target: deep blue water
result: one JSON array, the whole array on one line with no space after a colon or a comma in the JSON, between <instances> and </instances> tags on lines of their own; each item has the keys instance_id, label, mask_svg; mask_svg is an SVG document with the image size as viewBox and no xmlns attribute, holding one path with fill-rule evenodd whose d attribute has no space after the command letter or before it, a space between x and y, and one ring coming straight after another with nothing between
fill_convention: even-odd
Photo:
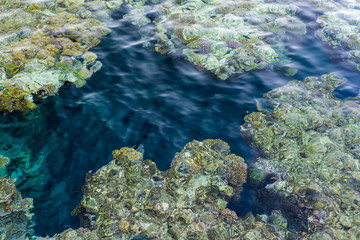
<instances>
[{"instance_id":1,"label":"deep blue water","mask_svg":"<svg viewBox=\"0 0 360 240\"><path fill-rule=\"evenodd\" d=\"M339 71L349 80L346 86L337 91L337 96L342 98L357 95L360 85L356 80L358 73L341 64L341 54L336 55L334 50L327 48L314 38L311 32L301 39L297 36L287 35L286 45L290 62L277 68L250 73L241 77L235 76L226 81L217 80L207 73L198 71L189 62L167 55L160 55L143 48L136 28L120 20L121 13L116 13L111 27L113 31L109 36L105 37L100 45L94 49L103 64L103 68L90 79L84 87L76 88L72 85L65 86L58 95L44 100L36 111L26 115L17 114L0 116L4 131L15 138L21 139L30 151L32 164L37 163L42 159L42 164L38 171L29 173L19 173L17 185L24 197L34 197L36 229L36 235L52 235L69 227L79 227L78 219L69 215L81 198L81 189L87 171L97 169L111 160L111 150L127 146L138 146L142 144L145 150L144 157L154 160L162 171L167 169L175 153L181 150L186 143L194 139L221 138L230 145L232 152L245 158L249 164L256 155L240 134L239 128L246 114L256 110L254 100L274 88L285 85L291 79L278 69L286 67L298 69L298 74L291 78L300 80L307 76L324 74L333 71ZM240 204L231 204L242 215L249 211L255 211L254 198L250 187L246 185ZM14 161L9 165L10 172L17 173L21 158L18 162ZM317 17L315 12L301 17L309 22ZM329 58L331 54L339 57Z\"/></svg>"}]
</instances>

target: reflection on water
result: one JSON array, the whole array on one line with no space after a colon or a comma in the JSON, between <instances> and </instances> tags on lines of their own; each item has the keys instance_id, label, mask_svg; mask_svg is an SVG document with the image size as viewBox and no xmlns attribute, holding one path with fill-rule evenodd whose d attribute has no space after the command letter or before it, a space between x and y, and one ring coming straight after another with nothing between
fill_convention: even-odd
<instances>
[{"instance_id":1,"label":"reflection on water","mask_svg":"<svg viewBox=\"0 0 360 240\"><path fill-rule=\"evenodd\" d=\"M295 9L282 14L281 8L273 11L250 7L254 11L264 11L263 15L253 16L251 10L243 17L253 25L238 43L228 41L225 45L218 42L217 37L211 34L206 35L197 24L210 24L212 5L203 10L209 17L191 19L164 14L160 27L164 29L167 40L154 38L153 27L137 28L123 19L125 8L113 13L114 20L109 26L113 32L97 47L92 49L103 64L102 70L94 74L82 88L76 88L74 84L68 84L60 90L59 95L46 99L38 98L39 108L29 114L15 114L1 116L1 154L8 156L12 159L6 170L9 176L17 179L17 187L25 197L34 198L35 230L38 235L52 235L69 227L79 228L78 219L69 215L81 199L81 188L84 182L86 172L97 169L110 161L111 151L124 146L144 146L144 158L152 159L162 171L167 169L174 155L193 139L220 138L229 144L232 152L243 157L249 165L257 156L242 137L239 128L245 116L258 109L255 99L261 99L263 94L275 88L286 85L291 79L301 80L308 76L324 74L338 70L349 81L335 92L336 96L343 98L356 95L360 86L356 80L360 74L356 70L358 36L354 35L350 41L346 41L346 32L329 32L330 27L320 28L314 23L323 10L313 8L310 3L297 3ZM178 33L170 37L167 23L174 21L178 24L197 20L195 27L199 31L192 37L197 40L177 46L175 38L181 38ZM256 204L258 195L246 184L240 203L232 203L230 207L242 216L249 211L256 213L263 207ZM248 46L247 37L254 39L265 53L253 49L248 51L252 61L250 65L237 56L234 69L230 60ZM346 51L327 46L328 41L334 46L336 41L343 43ZM234 17L233 22L227 30L236 32L239 20ZM346 30L353 31L358 19L354 16ZM215 69L210 63L215 54L219 65ZM142 43L158 52L172 54L162 55L143 48ZM85 62L71 63L78 70ZM224 13L216 22L229 20ZM336 18L350 15L334 12ZM263 36L266 29L276 35ZM220 32L225 30L215 23L214 27ZM183 53L187 56L189 63L180 57ZM229 80L225 81L217 80L214 75ZM275 53L280 57L280 62L273 58ZM67 64L70 60L62 58L63 63ZM260 29L257 21L264 21ZM327 24L326 18L318 24ZM307 25L305 34L302 23ZM291 21L299 24L287 25ZM243 73L241 77L232 73ZM198 39L199 33L205 39ZM139 12L142 20L147 21Z\"/></svg>"}]
</instances>

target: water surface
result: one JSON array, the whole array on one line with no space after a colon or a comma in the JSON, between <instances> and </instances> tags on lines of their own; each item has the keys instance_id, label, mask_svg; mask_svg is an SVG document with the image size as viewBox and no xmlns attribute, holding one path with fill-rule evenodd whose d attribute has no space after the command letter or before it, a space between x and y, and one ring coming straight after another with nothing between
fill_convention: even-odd
<instances>
[{"instance_id":1,"label":"water surface","mask_svg":"<svg viewBox=\"0 0 360 240\"><path fill-rule=\"evenodd\" d=\"M187 61L168 55L162 55L149 51L142 47L137 28L121 20L122 12L118 11L114 15L115 20L111 23L112 33L104 39L100 45L93 50L103 64L103 68L90 79L84 87L78 88L71 84L63 87L57 96L43 100L36 111L24 115L18 114L1 116L2 130L15 139L21 139L24 148L28 149L31 158L30 165L34 168L40 167L37 171L23 172L18 167L25 162L20 158L9 165L9 172L18 178L17 185L23 196L34 198L34 209L37 235L52 235L69 227L75 228L79 227L78 219L69 215L81 198L81 190L86 172L95 170L110 161L112 150L127 146L131 147L143 145L145 150L144 157L154 160L162 171L167 169L175 153L181 150L186 143L194 139L221 138L229 144L232 152L245 158L248 165L255 158L256 154L241 135L239 129L245 115L256 110L255 99L274 88L284 85L292 79L300 80L307 76L324 74L333 71L340 71L348 80L347 85L335 93L342 98L356 95L360 86L356 80L360 74L342 63L341 54L334 55L335 50L325 46L313 37L310 30L308 34L300 38L289 33L286 37L286 44L288 63L240 76L234 76L226 81L217 80L208 73L197 70ZM242 195L242 203L230 205L241 215L249 211L257 212L256 197L247 184ZM317 13L310 10L302 15L303 20L310 21L317 17ZM284 73L283 68L298 68L298 74L291 78Z\"/></svg>"}]
</instances>

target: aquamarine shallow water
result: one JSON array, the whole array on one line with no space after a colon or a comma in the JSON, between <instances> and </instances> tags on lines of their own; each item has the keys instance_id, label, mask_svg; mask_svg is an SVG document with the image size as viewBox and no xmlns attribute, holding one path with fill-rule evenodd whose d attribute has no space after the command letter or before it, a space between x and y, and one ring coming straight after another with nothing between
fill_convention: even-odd
<instances>
[{"instance_id":1,"label":"aquamarine shallow water","mask_svg":"<svg viewBox=\"0 0 360 240\"><path fill-rule=\"evenodd\" d=\"M37 163L42 160L41 166L37 171L21 172L22 160L12 161L8 171L18 178L17 185L24 197L34 197L36 229L36 235L52 235L69 227L79 227L78 219L70 216L69 212L74 209L81 198L81 190L86 172L96 170L111 159L111 151L119 147L144 145L144 157L154 160L161 170L167 169L175 153L181 150L186 143L194 139L220 138L229 143L232 152L245 158L247 163L251 163L256 154L240 134L239 127L243 122L243 117L256 109L254 99L259 98L271 89L284 85L292 79L302 79L307 76L318 75L339 70L348 80L347 85L336 92L340 98L357 95L360 85L356 80L360 75L344 64L341 51L330 49L315 39L311 31L302 38L288 33L286 44L290 62L285 66L298 69L298 74L291 78L287 77L280 69L267 69L242 76L235 76L226 81L217 80L207 73L196 70L189 62L166 55L160 55L144 49L139 41L138 29L121 20L121 11L114 14L115 21L110 25L113 31L95 50L104 67L92 77L83 88L76 88L72 85L65 86L57 96L44 100L36 111L27 115L2 115L1 119L3 131L15 138L22 139L23 143L31 152L31 162ZM241 214L251 211L261 211L261 206L256 205L256 197L249 186L246 186L241 202L230 205ZM303 12L302 18L307 21L315 20L318 14L309 10Z\"/></svg>"}]
</instances>

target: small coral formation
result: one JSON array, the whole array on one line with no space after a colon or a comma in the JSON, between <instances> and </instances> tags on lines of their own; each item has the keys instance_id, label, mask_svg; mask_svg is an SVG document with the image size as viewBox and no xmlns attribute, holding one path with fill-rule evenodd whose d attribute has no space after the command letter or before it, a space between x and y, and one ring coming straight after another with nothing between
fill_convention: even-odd
<instances>
[{"instance_id":1,"label":"small coral formation","mask_svg":"<svg viewBox=\"0 0 360 240\"><path fill-rule=\"evenodd\" d=\"M92 174L88 175L83 189L84 197L73 213L81 216L81 222L82 228L76 230L70 229L56 235L51 239L168 239L260 239L285 238L285 230L287 223L278 211L274 211L270 216L263 215L255 218L250 214L243 218L238 217L236 213L227 208L227 202L242 191L242 184L246 181L247 167L242 158L230 153L229 147L224 141L207 139L201 142L195 140L187 144L181 152L176 154L171 164L171 168L166 171L159 171L155 163L149 160L144 161L141 153L131 148L124 148L113 151L113 160Z\"/></svg>"},{"instance_id":2,"label":"small coral formation","mask_svg":"<svg viewBox=\"0 0 360 240\"><path fill-rule=\"evenodd\" d=\"M2 90L2 94L0 96L0 111L8 110L10 112L17 110L24 111L35 107L35 105L32 101L32 96L31 98L30 92L26 92L23 88L16 86L10 86L5 88Z\"/></svg>"},{"instance_id":3,"label":"small coral formation","mask_svg":"<svg viewBox=\"0 0 360 240\"><path fill-rule=\"evenodd\" d=\"M358 98L340 100L333 96L333 90L347 80L335 72L317 77L308 77L303 81L292 81L285 86L273 90L265 94L264 98L271 102L274 109L251 113L245 117L245 124L241 126L241 131L252 137L253 144L262 150L265 157L261 157L251 166L249 180L262 193L267 204L272 203L280 203L280 208L285 212L302 221L305 226L304 230L309 233L308 239L357 239L360 235L360 195L359 190L360 174L359 155L360 119L360 106Z\"/></svg>"},{"instance_id":4,"label":"small coral formation","mask_svg":"<svg viewBox=\"0 0 360 240\"><path fill-rule=\"evenodd\" d=\"M20 193L15 188L14 180L9 178L5 178L1 177L0 182L0 239L18 240L24 239L28 239L33 234L32 227L31 219L33 214L29 211L33 206L33 202L31 198L22 198ZM1 168L9 162L9 158L0 156L0 160Z\"/></svg>"},{"instance_id":5,"label":"small coral formation","mask_svg":"<svg viewBox=\"0 0 360 240\"><path fill-rule=\"evenodd\" d=\"M220 79L225 80L235 73L239 74L250 71L264 68L279 61L279 55L275 49L282 48L281 42L285 33L289 32L301 35L306 34L306 25L296 16L301 9L287 1L280 3L270 3L266 1L253 0L241 1L233 0L229 1L219 0L203 1L197 0L179 1L167 0L160 3L154 0L152 4L148 5L139 1L125 17L132 24L142 27L151 23L154 25L154 30L140 30L143 38L151 40L144 44L162 54L173 53L181 54L190 62L199 68L210 72Z\"/></svg>"}]
</instances>

